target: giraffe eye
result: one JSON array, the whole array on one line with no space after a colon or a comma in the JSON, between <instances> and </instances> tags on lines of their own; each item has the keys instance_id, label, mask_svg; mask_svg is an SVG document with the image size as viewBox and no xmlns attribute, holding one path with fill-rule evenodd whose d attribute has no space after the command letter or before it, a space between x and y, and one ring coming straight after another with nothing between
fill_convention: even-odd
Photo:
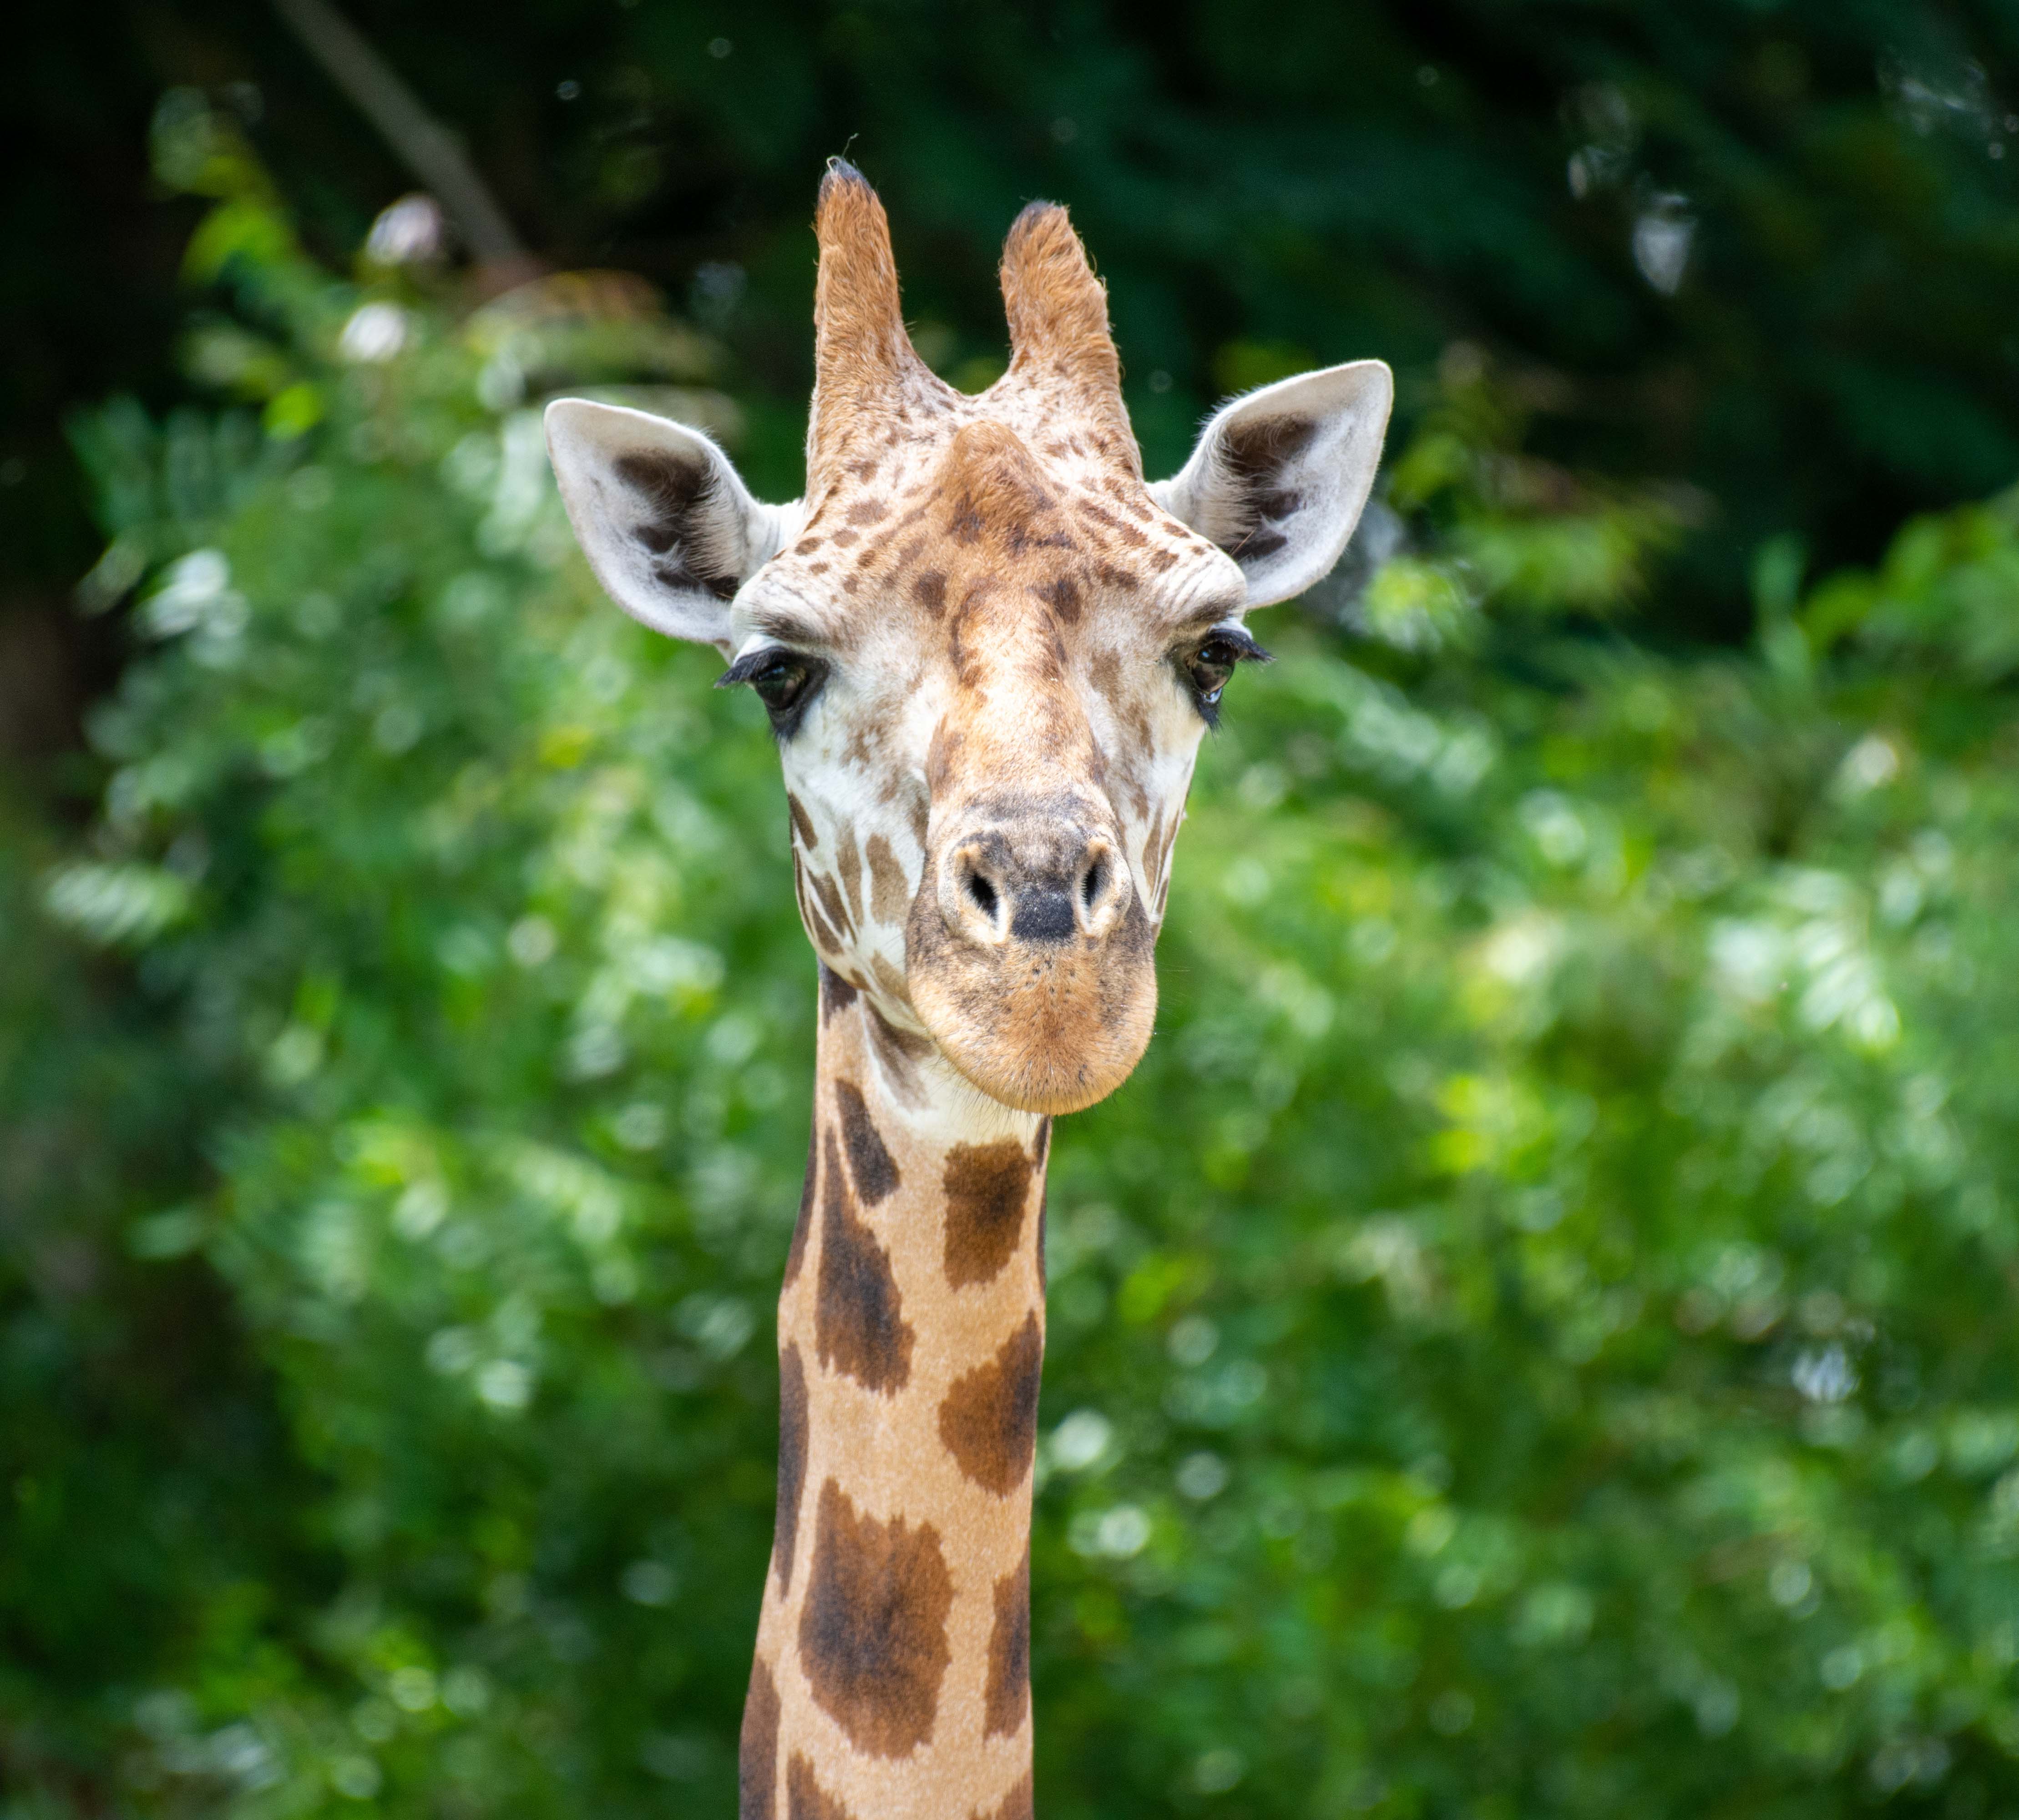
<instances>
[{"instance_id":1,"label":"giraffe eye","mask_svg":"<svg viewBox=\"0 0 2019 1820\"><path fill-rule=\"evenodd\" d=\"M1194 686L1202 702L1216 703L1242 654L1223 638L1209 640L1192 658L1188 667Z\"/></svg>"},{"instance_id":2,"label":"giraffe eye","mask_svg":"<svg viewBox=\"0 0 2019 1820\"><path fill-rule=\"evenodd\" d=\"M718 687L748 683L765 705L775 733L781 740L790 737L827 674L827 666L817 659L775 647L750 654L736 662L717 680Z\"/></svg>"},{"instance_id":3,"label":"giraffe eye","mask_svg":"<svg viewBox=\"0 0 2019 1820\"><path fill-rule=\"evenodd\" d=\"M1216 725L1220 696L1236 665L1244 662L1268 662L1268 654L1243 632L1231 630L1215 633L1192 651L1180 654L1180 665L1197 708L1209 725Z\"/></svg>"},{"instance_id":4,"label":"giraffe eye","mask_svg":"<svg viewBox=\"0 0 2019 1820\"><path fill-rule=\"evenodd\" d=\"M800 702L812 679L812 668L803 661L789 656L780 655L751 677L752 687L774 716L788 712Z\"/></svg>"}]
</instances>

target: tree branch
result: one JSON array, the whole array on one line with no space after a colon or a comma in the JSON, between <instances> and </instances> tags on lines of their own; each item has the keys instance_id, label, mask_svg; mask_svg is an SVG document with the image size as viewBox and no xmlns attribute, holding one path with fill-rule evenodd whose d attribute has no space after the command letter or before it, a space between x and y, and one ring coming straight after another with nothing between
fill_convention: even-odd
<instances>
[{"instance_id":1,"label":"tree branch","mask_svg":"<svg viewBox=\"0 0 2019 1820\"><path fill-rule=\"evenodd\" d=\"M396 154L435 196L480 263L493 266L525 265L530 257L506 214L479 175L458 136L430 115L391 66L327 0L273 0L277 13L291 26L328 74L369 119Z\"/></svg>"}]
</instances>

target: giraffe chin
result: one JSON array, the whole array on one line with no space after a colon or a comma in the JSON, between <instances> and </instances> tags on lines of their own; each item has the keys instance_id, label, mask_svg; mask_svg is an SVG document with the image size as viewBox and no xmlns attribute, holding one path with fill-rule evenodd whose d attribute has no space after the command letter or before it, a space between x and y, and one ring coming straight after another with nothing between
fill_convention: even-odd
<instances>
[{"instance_id":1,"label":"giraffe chin","mask_svg":"<svg viewBox=\"0 0 2019 1820\"><path fill-rule=\"evenodd\" d=\"M949 944L913 960L907 974L912 1005L941 1053L966 1079L992 1100L1022 1111L1051 1115L1080 1111L1108 1096L1128 1078L1147 1047L1154 1023L1158 988L1146 924L1140 942L1009 943L984 952Z\"/></svg>"}]
</instances>

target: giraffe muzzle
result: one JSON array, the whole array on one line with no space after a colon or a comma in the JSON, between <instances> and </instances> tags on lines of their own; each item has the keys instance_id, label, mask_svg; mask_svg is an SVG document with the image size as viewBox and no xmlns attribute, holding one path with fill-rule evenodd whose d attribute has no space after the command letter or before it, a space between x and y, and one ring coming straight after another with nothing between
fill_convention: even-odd
<instances>
[{"instance_id":1,"label":"giraffe muzzle","mask_svg":"<svg viewBox=\"0 0 2019 1820\"><path fill-rule=\"evenodd\" d=\"M1061 804L971 805L955 835L930 853L906 930L908 985L914 1007L942 1053L974 1085L1003 1103L1048 1114L1078 1110L1106 1096L1131 1072L1148 1041L1156 999L1152 931L1115 833L1078 800Z\"/></svg>"}]
</instances>

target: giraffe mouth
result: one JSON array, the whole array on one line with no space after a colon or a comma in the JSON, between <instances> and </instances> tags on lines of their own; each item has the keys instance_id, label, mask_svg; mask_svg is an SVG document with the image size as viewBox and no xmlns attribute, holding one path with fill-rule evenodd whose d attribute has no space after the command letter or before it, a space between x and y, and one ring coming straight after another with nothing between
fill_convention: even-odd
<instances>
[{"instance_id":1,"label":"giraffe mouth","mask_svg":"<svg viewBox=\"0 0 2019 1820\"><path fill-rule=\"evenodd\" d=\"M1067 848L1064 862L1040 867L1018 862L1017 843L993 829L930 860L906 925L907 983L913 1006L942 1053L966 1079L994 1100L1022 1110L1050 1115L1078 1111L1107 1096L1129 1076L1147 1046L1157 1003L1153 930L1111 839L1098 834L1049 844Z\"/></svg>"}]
</instances>

